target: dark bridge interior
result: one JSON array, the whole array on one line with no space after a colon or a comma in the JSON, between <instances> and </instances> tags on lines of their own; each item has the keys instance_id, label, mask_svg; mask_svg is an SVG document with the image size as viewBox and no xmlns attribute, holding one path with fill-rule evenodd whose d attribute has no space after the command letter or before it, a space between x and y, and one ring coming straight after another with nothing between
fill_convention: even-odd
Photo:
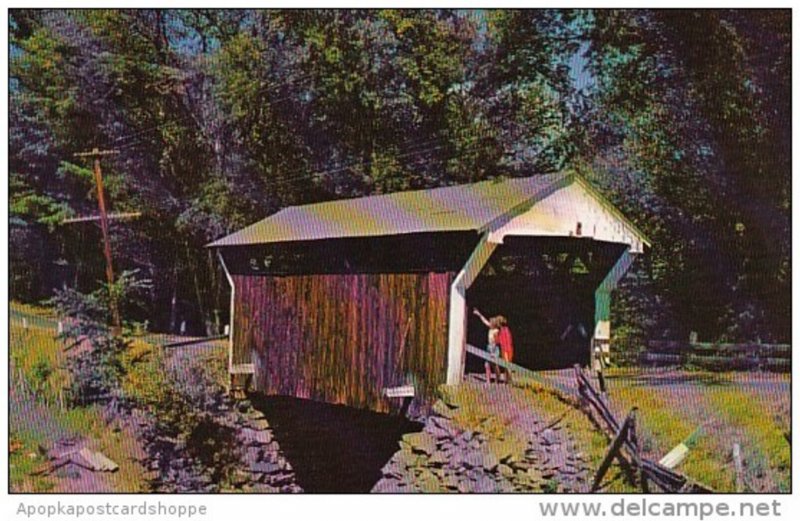
<instances>
[{"instance_id":1,"label":"dark bridge interior","mask_svg":"<svg viewBox=\"0 0 800 521\"><path fill-rule=\"evenodd\" d=\"M398 442L404 433L421 431L423 426L404 417L385 414L343 406L284 396L264 396L257 393L250 396L254 406L265 415L286 458L294 469L298 484L308 493L368 493L381 477L381 469L399 448Z\"/></svg>"},{"instance_id":2,"label":"dark bridge interior","mask_svg":"<svg viewBox=\"0 0 800 521\"><path fill-rule=\"evenodd\" d=\"M487 327L471 312L476 307L487 317L500 314L507 318L513 335L515 351L514 362L530 369L558 369L589 362L590 342L594 327L594 292L625 249L625 245L596 241L585 238L511 237L506 237L503 245L498 247L467 293L468 319L468 342L478 347L485 347L487 342ZM468 356L467 372L482 372L483 362Z\"/></svg>"}]
</instances>

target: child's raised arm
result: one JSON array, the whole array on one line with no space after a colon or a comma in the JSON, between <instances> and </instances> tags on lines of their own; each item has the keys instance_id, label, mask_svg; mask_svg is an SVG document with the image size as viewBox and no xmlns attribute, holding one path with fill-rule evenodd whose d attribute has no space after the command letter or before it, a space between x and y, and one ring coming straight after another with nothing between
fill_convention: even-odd
<instances>
[{"instance_id":1,"label":"child's raised arm","mask_svg":"<svg viewBox=\"0 0 800 521\"><path fill-rule=\"evenodd\" d=\"M491 327L491 325L488 319L483 315L481 313L477 308L474 308L472 313L479 317L486 327Z\"/></svg>"}]
</instances>

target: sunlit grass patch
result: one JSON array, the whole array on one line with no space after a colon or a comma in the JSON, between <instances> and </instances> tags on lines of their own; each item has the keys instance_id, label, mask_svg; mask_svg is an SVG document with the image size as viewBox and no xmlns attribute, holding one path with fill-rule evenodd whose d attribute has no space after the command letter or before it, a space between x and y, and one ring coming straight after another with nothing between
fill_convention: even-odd
<instances>
[{"instance_id":1,"label":"sunlit grass patch","mask_svg":"<svg viewBox=\"0 0 800 521\"><path fill-rule=\"evenodd\" d=\"M656 460L699 429L694 438L689 454L676 470L719 491L736 491L735 467L732 458L733 444L739 443L745 457L745 474L758 477L763 480L761 486L774 491L788 490L790 469L790 447L784 435L784 428L771 412L778 403L767 403L745 383L755 375L744 373L718 373L706 371L685 371L670 373L675 382L660 380L658 374L635 369L609 371L610 402L619 410L637 406L640 410L640 425L644 446ZM780 377L770 375L770 380L782 381Z\"/></svg>"},{"instance_id":2,"label":"sunlit grass patch","mask_svg":"<svg viewBox=\"0 0 800 521\"><path fill-rule=\"evenodd\" d=\"M66 357L63 343L56 339L56 331L35 327L23 328L20 324L12 323L10 329L10 346L9 353L14 373L10 377L13 384L29 387L42 400L50 404L55 404L60 398L62 389L68 385L69 379L65 366Z\"/></svg>"},{"instance_id":3,"label":"sunlit grass patch","mask_svg":"<svg viewBox=\"0 0 800 521\"><path fill-rule=\"evenodd\" d=\"M52 308L30 304L23 303L15 301L11 301L9 304L10 309L17 312L47 318L57 318Z\"/></svg>"},{"instance_id":4,"label":"sunlit grass patch","mask_svg":"<svg viewBox=\"0 0 800 521\"><path fill-rule=\"evenodd\" d=\"M27 492L46 492L51 491L54 485L53 481L49 476L35 475L36 471L40 470L46 461L46 457L39 450L42 441L35 431L24 430L10 433L9 438L9 490L14 493Z\"/></svg>"},{"instance_id":5,"label":"sunlit grass patch","mask_svg":"<svg viewBox=\"0 0 800 521\"><path fill-rule=\"evenodd\" d=\"M18 399L12 408L10 420L15 439L19 441L19 449L10 453L10 486L14 491L46 492L54 487L54 479L47 476L35 476L30 474L46 463L46 457L38 450L41 445L45 450L62 434L79 435L90 440L92 449L100 451L119 465L119 470L112 474L103 474L104 479L116 490L124 492L142 491L144 485L143 468L131 458L135 451L129 434L106 422L101 406L77 407L65 407L60 392L69 385L69 374L65 367L67 356L63 342L57 339L55 330L31 326L24 328L20 322L13 322L11 326L10 355L14 371L10 376L14 392L31 398ZM138 368L142 353L151 350L151 346L134 342L125 359L128 369ZM42 310L39 315L46 316Z\"/></svg>"},{"instance_id":6,"label":"sunlit grass patch","mask_svg":"<svg viewBox=\"0 0 800 521\"><path fill-rule=\"evenodd\" d=\"M728 444L739 443L743 451L748 457L749 474L761 477L768 470L780 492L790 491L791 447L785 436L782 428L769 412L763 409L751 393L733 388L712 389L708 395L708 400L718 412L720 418L737 430L740 434L736 440L729 440ZM769 469L760 467L765 464Z\"/></svg>"},{"instance_id":7,"label":"sunlit grass patch","mask_svg":"<svg viewBox=\"0 0 800 521\"><path fill-rule=\"evenodd\" d=\"M682 386L697 384L675 383L673 389L644 384L633 378L637 376L636 371L628 371L623 378L610 380L609 387L610 402L619 410L628 410L635 406L639 408L637 427L643 450L657 461L699 429L689 453L676 470L718 491L732 491L735 481L734 471L725 451L720 450L719 442L702 427L704 420L713 419L704 408L704 404L692 403L697 398L680 392ZM721 383L719 375L697 375L698 380L712 384L707 388L712 388ZM705 387L695 392L705 392Z\"/></svg>"}]
</instances>

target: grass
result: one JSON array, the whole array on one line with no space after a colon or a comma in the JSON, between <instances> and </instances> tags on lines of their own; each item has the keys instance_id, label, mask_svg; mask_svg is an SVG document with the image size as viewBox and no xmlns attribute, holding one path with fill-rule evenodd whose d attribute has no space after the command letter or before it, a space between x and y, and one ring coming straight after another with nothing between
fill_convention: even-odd
<instances>
[{"instance_id":1,"label":"grass","mask_svg":"<svg viewBox=\"0 0 800 521\"><path fill-rule=\"evenodd\" d=\"M608 374L610 400L620 415L634 406L639 406L639 429L644 448L654 459L658 459L702 426L688 455L676 470L721 492L731 492L736 490L735 470L731 455L733 443L739 442L748 458L749 471L759 472L760 460L764 459L779 490L788 490L790 466L790 447L783 435L780 425L764 414L763 407L752 393L736 382L731 374L702 371L686 373L690 381L666 385L650 386L640 380L641 371L633 369L611 370Z\"/></svg>"},{"instance_id":2,"label":"grass","mask_svg":"<svg viewBox=\"0 0 800 521\"><path fill-rule=\"evenodd\" d=\"M518 460L523 459L528 442L508 427L508 423L498 416L488 407L485 399L468 386L441 386L439 392L444 403L457 404L457 408L449 414L451 420L463 430L482 432L491 442L487 447L494 447L500 452L510 453Z\"/></svg>"},{"instance_id":3,"label":"grass","mask_svg":"<svg viewBox=\"0 0 800 521\"><path fill-rule=\"evenodd\" d=\"M749 393L729 388L711 390L708 399L721 416L741 434L739 442L751 465L766 465L777 487L780 492L790 492L791 449L779 424L768 414L753 407L756 401ZM758 468L756 472L763 472L767 469Z\"/></svg>"},{"instance_id":4,"label":"grass","mask_svg":"<svg viewBox=\"0 0 800 521\"><path fill-rule=\"evenodd\" d=\"M144 490L144 469L130 457L136 451L131 445L132 435L107 424L101 409L97 406L70 408L62 407L59 398L61 389L69 384L69 375L64 366L66 358L62 343L55 339L55 330L30 325L25 330L20 323L13 322L10 328L10 355L14 372L10 377L21 393L20 386L25 386L34 393L36 403L43 406L34 413L39 417L33 418L26 414L17 414L11 418L13 437L18 443L18 450L10 452L11 488L17 491L46 492L53 489L54 481L53 477L35 477L30 474L46 460L38 451L39 446L47 447L52 441L40 432L40 425L33 420L51 422L54 432L67 432L83 436L93 441L92 448L102 452L119 465L119 472L103 475L115 491L135 492ZM137 354L146 347L134 344L125 361L132 367L136 366ZM46 316L46 312L39 309L38 316Z\"/></svg>"},{"instance_id":5,"label":"grass","mask_svg":"<svg viewBox=\"0 0 800 521\"><path fill-rule=\"evenodd\" d=\"M611 401L620 410L628 410L637 405L639 409L637 426L644 451L657 460L692 434L701 422L690 410L678 406L663 393L656 392L649 387L616 380L609 391ZM731 490L734 484L733 469L725 465L724 455L719 453L713 439L706 434L701 433L696 443L678 470L707 485L716 490Z\"/></svg>"},{"instance_id":6,"label":"grass","mask_svg":"<svg viewBox=\"0 0 800 521\"><path fill-rule=\"evenodd\" d=\"M62 344L55 339L55 331L33 326L24 329L21 325L12 323L10 330L10 354L12 365L17 372L12 378L22 375L26 382L41 399L50 404L56 403L62 388L67 386L69 381L67 373L64 369L65 358Z\"/></svg>"},{"instance_id":7,"label":"grass","mask_svg":"<svg viewBox=\"0 0 800 521\"><path fill-rule=\"evenodd\" d=\"M52 490L55 484L52 477L32 475L35 471L39 470L45 462L45 458L38 449L43 440L33 431L11 433L9 437L9 467L10 489L14 493L25 492L47 492Z\"/></svg>"},{"instance_id":8,"label":"grass","mask_svg":"<svg viewBox=\"0 0 800 521\"><path fill-rule=\"evenodd\" d=\"M56 315L51 308L18 302L10 302L9 306L11 310L30 315L55 319Z\"/></svg>"}]
</instances>

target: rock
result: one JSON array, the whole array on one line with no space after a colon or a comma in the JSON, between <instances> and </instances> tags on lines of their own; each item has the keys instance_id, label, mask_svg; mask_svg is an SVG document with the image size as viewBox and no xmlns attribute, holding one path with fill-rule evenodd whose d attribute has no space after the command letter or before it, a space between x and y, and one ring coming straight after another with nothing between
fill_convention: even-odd
<instances>
[{"instance_id":1,"label":"rock","mask_svg":"<svg viewBox=\"0 0 800 521\"><path fill-rule=\"evenodd\" d=\"M556 443L557 439L554 433L551 429L545 429L540 435L540 440L543 445L552 445Z\"/></svg>"},{"instance_id":2,"label":"rock","mask_svg":"<svg viewBox=\"0 0 800 521\"><path fill-rule=\"evenodd\" d=\"M437 466L442 466L447 464L451 460L445 452L441 450L436 450L430 457L428 461L430 465Z\"/></svg>"},{"instance_id":3,"label":"rock","mask_svg":"<svg viewBox=\"0 0 800 521\"><path fill-rule=\"evenodd\" d=\"M440 483L438 478L433 473L426 469L423 470L416 479L414 483L420 490L421 492L432 493L440 491Z\"/></svg>"},{"instance_id":4,"label":"rock","mask_svg":"<svg viewBox=\"0 0 800 521\"><path fill-rule=\"evenodd\" d=\"M481 474L472 480L471 486L472 492L479 493L490 493L497 492L498 488L497 483L486 475Z\"/></svg>"},{"instance_id":5,"label":"rock","mask_svg":"<svg viewBox=\"0 0 800 521\"><path fill-rule=\"evenodd\" d=\"M506 463L516 460L515 453L518 449L521 450L524 446L517 447L516 444L508 440L502 441L496 440L492 440L487 443L485 450L497 457L499 461Z\"/></svg>"},{"instance_id":6,"label":"rock","mask_svg":"<svg viewBox=\"0 0 800 521\"><path fill-rule=\"evenodd\" d=\"M515 487L510 481L502 480L496 483L496 492L505 493L510 493L515 492Z\"/></svg>"},{"instance_id":7,"label":"rock","mask_svg":"<svg viewBox=\"0 0 800 521\"><path fill-rule=\"evenodd\" d=\"M412 452L430 455L437 451L436 441L435 438L425 431L403 435L403 441L409 445Z\"/></svg>"},{"instance_id":8,"label":"rock","mask_svg":"<svg viewBox=\"0 0 800 521\"><path fill-rule=\"evenodd\" d=\"M263 420L266 418L264 414L262 412L255 409L251 409L246 415L247 418L251 420Z\"/></svg>"},{"instance_id":9,"label":"rock","mask_svg":"<svg viewBox=\"0 0 800 521\"><path fill-rule=\"evenodd\" d=\"M543 476L539 469L534 468L530 468L525 472L528 478L532 480L537 481L541 480Z\"/></svg>"},{"instance_id":10,"label":"rock","mask_svg":"<svg viewBox=\"0 0 800 521\"><path fill-rule=\"evenodd\" d=\"M402 476L405 467L400 464L396 459L392 459L383 467L381 471L384 477L392 477L399 478Z\"/></svg>"},{"instance_id":11,"label":"rock","mask_svg":"<svg viewBox=\"0 0 800 521\"><path fill-rule=\"evenodd\" d=\"M398 481L394 479L388 479L384 478L384 479L379 480L371 490L370 493L396 493L398 486Z\"/></svg>"},{"instance_id":12,"label":"rock","mask_svg":"<svg viewBox=\"0 0 800 521\"><path fill-rule=\"evenodd\" d=\"M257 430L249 428L243 428L240 432L240 437L246 446L261 445L268 445L272 440L272 436L269 430Z\"/></svg>"},{"instance_id":13,"label":"rock","mask_svg":"<svg viewBox=\"0 0 800 521\"><path fill-rule=\"evenodd\" d=\"M452 421L446 418L442 417L434 416L430 416L428 423L428 427L435 427L452 435L458 434L458 429L453 425Z\"/></svg>"},{"instance_id":14,"label":"rock","mask_svg":"<svg viewBox=\"0 0 800 521\"><path fill-rule=\"evenodd\" d=\"M433 404L432 409L433 413L445 418L451 418L453 414L454 409L450 407L441 401L437 401Z\"/></svg>"},{"instance_id":15,"label":"rock","mask_svg":"<svg viewBox=\"0 0 800 521\"><path fill-rule=\"evenodd\" d=\"M249 466L249 473L256 473L271 474L277 472L281 470L281 466L279 464L271 462L260 461L253 464Z\"/></svg>"},{"instance_id":16,"label":"rock","mask_svg":"<svg viewBox=\"0 0 800 521\"><path fill-rule=\"evenodd\" d=\"M438 426L430 424L426 427L425 431L429 433L433 437L437 440L441 441L450 439L453 437L450 432Z\"/></svg>"},{"instance_id":17,"label":"rock","mask_svg":"<svg viewBox=\"0 0 800 521\"><path fill-rule=\"evenodd\" d=\"M250 476L246 472L237 469L233 473L231 477L231 482L234 486L238 488L242 488L246 484L250 482Z\"/></svg>"},{"instance_id":18,"label":"rock","mask_svg":"<svg viewBox=\"0 0 800 521\"><path fill-rule=\"evenodd\" d=\"M514 478L515 472L513 468L505 464L500 464L497 469L499 474L504 478L510 480Z\"/></svg>"},{"instance_id":19,"label":"rock","mask_svg":"<svg viewBox=\"0 0 800 521\"><path fill-rule=\"evenodd\" d=\"M287 473L276 473L269 476L269 484L273 486L280 486L287 485L291 484L294 480L294 475Z\"/></svg>"},{"instance_id":20,"label":"rock","mask_svg":"<svg viewBox=\"0 0 800 521\"><path fill-rule=\"evenodd\" d=\"M499 464L499 460L494 454L490 453L483 454L483 460L482 465L485 470L491 472L497 468Z\"/></svg>"},{"instance_id":21,"label":"rock","mask_svg":"<svg viewBox=\"0 0 800 521\"><path fill-rule=\"evenodd\" d=\"M247 447L243 455L243 461L247 466L251 466L263 460L264 458L264 453L259 447L255 446Z\"/></svg>"},{"instance_id":22,"label":"rock","mask_svg":"<svg viewBox=\"0 0 800 521\"><path fill-rule=\"evenodd\" d=\"M449 474L444 477L442 481L443 487L449 490L459 490L459 479L455 475Z\"/></svg>"},{"instance_id":23,"label":"rock","mask_svg":"<svg viewBox=\"0 0 800 521\"><path fill-rule=\"evenodd\" d=\"M251 422L250 423L249 427L252 429L256 430L261 431L268 429L269 429L269 425L267 421L263 419L259 419Z\"/></svg>"},{"instance_id":24,"label":"rock","mask_svg":"<svg viewBox=\"0 0 800 521\"><path fill-rule=\"evenodd\" d=\"M554 451L551 455L548 465L553 468L561 468L567 465L566 457L567 455L563 452L559 451Z\"/></svg>"},{"instance_id":25,"label":"rock","mask_svg":"<svg viewBox=\"0 0 800 521\"><path fill-rule=\"evenodd\" d=\"M468 468L483 468L484 462L484 455L478 452L472 451L467 453L464 457L462 461L464 466Z\"/></svg>"},{"instance_id":26,"label":"rock","mask_svg":"<svg viewBox=\"0 0 800 521\"><path fill-rule=\"evenodd\" d=\"M455 469L464 466L464 461L468 453L463 448L455 446L451 446L448 452L449 460L449 466Z\"/></svg>"},{"instance_id":27,"label":"rock","mask_svg":"<svg viewBox=\"0 0 800 521\"><path fill-rule=\"evenodd\" d=\"M466 493L473 492L472 482L469 480L459 480L458 483L457 488L458 492L462 493Z\"/></svg>"}]
</instances>

